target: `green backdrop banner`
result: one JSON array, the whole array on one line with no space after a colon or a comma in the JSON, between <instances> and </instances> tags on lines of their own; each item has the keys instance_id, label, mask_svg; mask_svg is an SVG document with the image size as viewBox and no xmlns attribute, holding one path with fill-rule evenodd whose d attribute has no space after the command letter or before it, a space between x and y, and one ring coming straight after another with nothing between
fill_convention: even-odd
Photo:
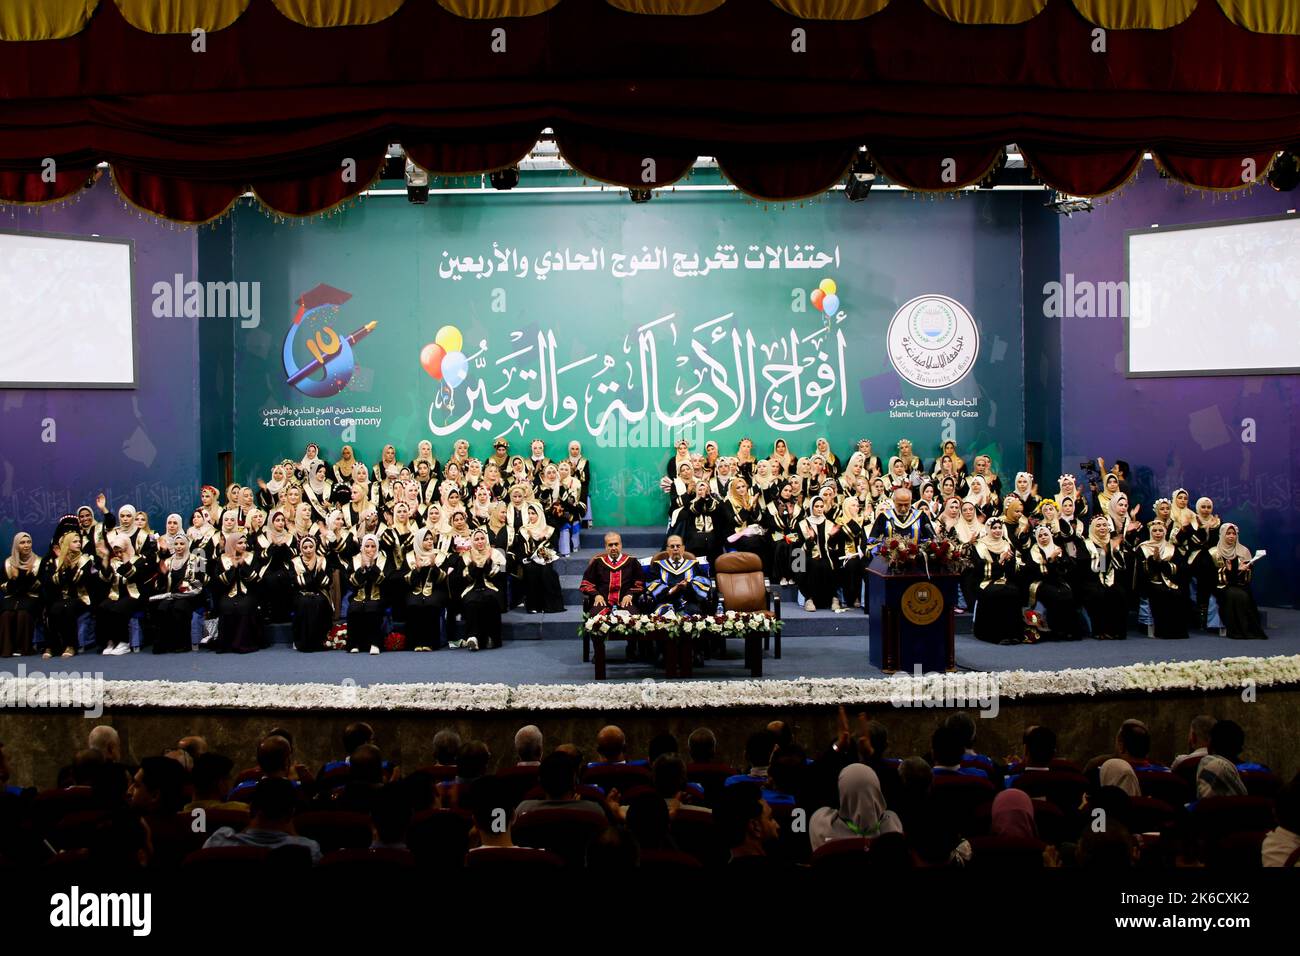
<instances>
[{"instance_id":1,"label":"green backdrop banner","mask_svg":"<svg viewBox=\"0 0 1300 956\"><path fill-rule=\"evenodd\" d=\"M954 437L961 452L1021 457L1023 445L1019 199L985 194L935 203L888 194L857 205L838 198L775 210L726 194L676 193L636 206L615 195L504 194L485 197L432 197L426 208L375 196L342 215L289 228L248 209L237 211L232 234L233 278L258 283L263 312L256 326L236 329L234 410L237 479L250 481L281 457L301 458L307 441L317 441L330 461L346 442L369 464L389 440L408 461L420 439L430 439L440 460L460 436L483 458L502 434L517 452L539 437L554 458L575 438L593 463L593 512L600 524L658 524L667 512L657 485L676 437L685 433L696 447L713 437L727 454L746 435L762 455L781 436L801 455L822 435L842 457L865 435L883 457L904 436L929 458L943 438Z\"/></svg>"}]
</instances>

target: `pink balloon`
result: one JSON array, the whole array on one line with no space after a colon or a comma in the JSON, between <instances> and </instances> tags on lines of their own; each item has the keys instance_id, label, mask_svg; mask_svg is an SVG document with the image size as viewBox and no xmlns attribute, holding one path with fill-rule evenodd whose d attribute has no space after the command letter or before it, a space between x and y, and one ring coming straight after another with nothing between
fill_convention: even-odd
<instances>
[{"instance_id":1,"label":"pink balloon","mask_svg":"<svg viewBox=\"0 0 1300 956\"><path fill-rule=\"evenodd\" d=\"M420 363L426 372L435 379L442 379L442 363L447 353L442 346L429 342L420 352Z\"/></svg>"}]
</instances>

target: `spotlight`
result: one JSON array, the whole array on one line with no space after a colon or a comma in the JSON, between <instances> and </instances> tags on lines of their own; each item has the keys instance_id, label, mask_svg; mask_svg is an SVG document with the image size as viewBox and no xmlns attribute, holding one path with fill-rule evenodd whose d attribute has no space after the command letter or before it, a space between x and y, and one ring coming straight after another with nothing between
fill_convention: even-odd
<instances>
[{"instance_id":1,"label":"spotlight","mask_svg":"<svg viewBox=\"0 0 1300 956\"><path fill-rule=\"evenodd\" d=\"M518 185L520 176L518 167L508 167L504 169L492 171L489 175L489 180L493 188L499 190L509 190Z\"/></svg>"},{"instance_id":2,"label":"spotlight","mask_svg":"<svg viewBox=\"0 0 1300 956\"><path fill-rule=\"evenodd\" d=\"M990 190L995 189L1008 162L1007 153L1005 149L999 152L997 159L984 179L979 183L978 188Z\"/></svg>"},{"instance_id":3,"label":"spotlight","mask_svg":"<svg viewBox=\"0 0 1300 956\"><path fill-rule=\"evenodd\" d=\"M428 173L408 159L405 166L405 179L408 202L415 204L426 204L429 196L429 180Z\"/></svg>"},{"instance_id":4,"label":"spotlight","mask_svg":"<svg viewBox=\"0 0 1300 956\"><path fill-rule=\"evenodd\" d=\"M1266 178L1268 185L1275 190L1281 192L1290 192L1300 185L1300 161L1294 153L1284 151L1280 154L1272 165Z\"/></svg>"},{"instance_id":5,"label":"spotlight","mask_svg":"<svg viewBox=\"0 0 1300 956\"><path fill-rule=\"evenodd\" d=\"M845 181L844 195L850 202L861 202L867 198L876 178L874 166L864 153L858 154Z\"/></svg>"},{"instance_id":6,"label":"spotlight","mask_svg":"<svg viewBox=\"0 0 1300 956\"><path fill-rule=\"evenodd\" d=\"M641 204L649 202L652 198L653 194L652 190L648 189L639 189L633 188L629 190L629 198L634 203Z\"/></svg>"},{"instance_id":7,"label":"spotlight","mask_svg":"<svg viewBox=\"0 0 1300 956\"><path fill-rule=\"evenodd\" d=\"M1074 196L1054 190L1046 206L1053 209L1059 214L1064 215L1068 218L1077 212L1090 212L1094 209L1091 198Z\"/></svg>"}]
</instances>

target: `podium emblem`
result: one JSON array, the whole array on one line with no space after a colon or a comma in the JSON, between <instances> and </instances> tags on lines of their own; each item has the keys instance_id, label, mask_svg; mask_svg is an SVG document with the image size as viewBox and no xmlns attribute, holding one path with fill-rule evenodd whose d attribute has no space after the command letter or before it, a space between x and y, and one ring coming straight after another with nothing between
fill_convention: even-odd
<instances>
[{"instance_id":1,"label":"podium emblem","mask_svg":"<svg viewBox=\"0 0 1300 956\"><path fill-rule=\"evenodd\" d=\"M938 619L944 608L943 596L939 588L929 581L914 583L906 589L902 597L901 604L904 617L911 623L921 626L932 624Z\"/></svg>"}]
</instances>

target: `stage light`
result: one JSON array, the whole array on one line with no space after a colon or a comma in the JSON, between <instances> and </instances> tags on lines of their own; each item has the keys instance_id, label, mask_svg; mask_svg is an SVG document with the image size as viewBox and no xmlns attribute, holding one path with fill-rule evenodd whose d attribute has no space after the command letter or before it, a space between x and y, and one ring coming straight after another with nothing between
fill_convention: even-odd
<instances>
[{"instance_id":1,"label":"stage light","mask_svg":"<svg viewBox=\"0 0 1300 956\"><path fill-rule=\"evenodd\" d=\"M844 195L851 202L861 202L867 198L875 181L876 177L874 166L864 153L859 153L855 160L845 181Z\"/></svg>"},{"instance_id":2,"label":"stage light","mask_svg":"<svg viewBox=\"0 0 1300 956\"><path fill-rule=\"evenodd\" d=\"M634 203L640 204L648 202L652 199L653 193L651 189L638 189L634 188L629 190L629 198Z\"/></svg>"},{"instance_id":3,"label":"stage light","mask_svg":"<svg viewBox=\"0 0 1300 956\"><path fill-rule=\"evenodd\" d=\"M1000 151L998 156L990 170L983 180L979 183L978 188L990 190L995 189L1008 162L1007 151L1004 149Z\"/></svg>"},{"instance_id":4,"label":"stage light","mask_svg":"<svg viewBox=\"0 0 1300 956\"><path fill-rule=\"evenodd\" d=\"M417 204L427 204L429 193L429 180L428 173L408 159L405 168L405 179L408 203Z\"/></svg>"},{"instance_id":5,"label":"stage light","mask_svg":"<svg viewBox=\"0 0 1300 956\"><path fill-rule=\"evenodd\" d=\"M512 189L519 184L520 175L518 167L509 167L504 169L492 171L489 175L489 181L494 189L505 191Z\"/></svg>"},{"instance_id":6,"label":"stage light","mask_svg":"<svg viewBox=\"0 0 1300 956\"><path fill-rule=\"evenodd\" d=\"M1094 209L1091 198L1074 196L1054 190L1050 199L1046 205L1068 218L1077 212L1090 212Z\"/></svg>"},{"instance_id":7,"label":"stage light","mask_svg":"<svg viewBox=\"0 0 1300 956\"><path fill-rule=\"evenodd\" d=\"M1294 153L1283 151L1276 159L1269 170L1266 179L1269 186L1278 192L1290 192L1300 185L1300 161Z\"/></svg>"}]
</instances>

